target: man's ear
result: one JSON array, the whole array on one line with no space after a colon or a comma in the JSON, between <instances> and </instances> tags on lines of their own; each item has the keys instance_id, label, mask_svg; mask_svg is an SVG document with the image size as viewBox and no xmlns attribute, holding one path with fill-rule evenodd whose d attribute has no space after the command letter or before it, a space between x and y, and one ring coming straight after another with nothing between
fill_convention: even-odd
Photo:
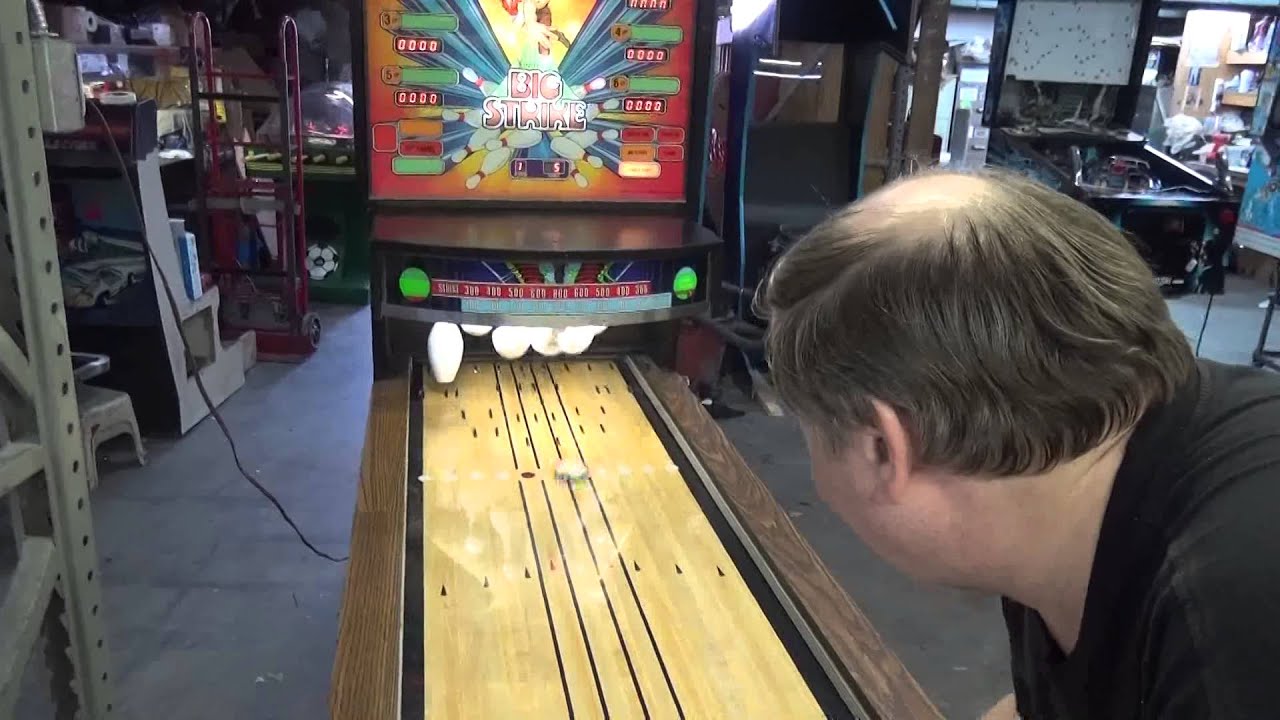
<instances>
[{"instance_id":1,"label":"man's ear","mask_svg":"<svg viewBox=\"0 0 1280 720\"><path fill-rule=\"evenodd\" d=\"M883 494L883 499L896 503L901 499L911 475L913 450L908 433L899 413L887 404L873 398L872 403L876 416L876 428L871 434L869 452L870 458L877 469L877 494Z\"/></svg>"}]
</instances>

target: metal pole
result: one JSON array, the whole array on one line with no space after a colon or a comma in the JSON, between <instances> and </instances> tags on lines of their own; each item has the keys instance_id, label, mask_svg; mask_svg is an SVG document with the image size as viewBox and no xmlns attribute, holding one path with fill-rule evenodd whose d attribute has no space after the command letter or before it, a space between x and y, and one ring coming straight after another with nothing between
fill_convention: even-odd
<instances>
[{"instance_id":1,"label":"metal pole","mask_svg":"<svg viewBox=\"0 0 1280 720\"><path fill-rule=\"evenodd\" d=\"M39 111L34 60L26 6L23 2L0 1L0 169L8 211L6 238L11 240L25 340L26 369L18 371L30 385L29 402L34 405L38 443L43 452L48 514L27 512L23 530L30 535L50 533L56 557L55 589L44 612L46 641L54 671L57 718L109 718L113 707L96 552L89 501L86 468L70 356ZM22 363L10 351L6 365Z\"/></svg>"}]
</instances>

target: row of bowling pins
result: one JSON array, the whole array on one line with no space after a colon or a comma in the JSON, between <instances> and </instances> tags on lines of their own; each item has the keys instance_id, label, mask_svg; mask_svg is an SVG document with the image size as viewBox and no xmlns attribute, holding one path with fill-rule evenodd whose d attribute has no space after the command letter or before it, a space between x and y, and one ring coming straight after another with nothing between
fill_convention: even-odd
<instances>
[{"instance_id":1,"label":"row of bowling pins","mask_svg":"<svg viewBox=\"0 0 1280 720\"><path fill-rule=\"evenodd\" d=\"M478 338L491 333L491 339L496 352L505 359L514 360L524 356L531 348L546 358L562 354L577 355L586 351L597 336L607 328L603 326L581 326L558 329L539 327L502 326L495 328L476 325L458 325L446 322L436 322L428 335L427 350L429 365L436 382L445 384L453 382L460 367L464 351L463 332Z\"/></svg>"}]
</instances>

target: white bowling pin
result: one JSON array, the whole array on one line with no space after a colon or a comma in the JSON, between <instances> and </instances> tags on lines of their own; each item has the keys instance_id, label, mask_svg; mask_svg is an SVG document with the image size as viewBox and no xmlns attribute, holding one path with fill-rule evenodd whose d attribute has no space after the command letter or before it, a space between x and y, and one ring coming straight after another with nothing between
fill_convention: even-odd
<instances>
[{"instance_id":1,"label":"white bowling pin","mask_svg":"<svg viewBox=\"0 0 1280 720\"><path fill-rule=\"evenodd\" d=\"M441 119L445 122L463 122L468 125L475 128L482 128L483 113L478 109L444 108L441 112Z\"/></svg>"},{"instance_id":2,"label":"white bowling pin","mask_svg":"<svg viewBox=\"0 0 1280 720\"><path fill-rule=\"evenodd\" d=\"M552 151L564 158L574 161L582 160L586 155L585 150L579 145L571 140L566 136L559 136L551 139L550 146Z\"/></svg>"},{"instance_id":3,"label":"white bowling pin","mask_svg":"<svg viewBox=\"0 0 1280 720\"><path fill-rule=\"evenodd\" d=\"M603 89L607 84L606 78L600 77L592 80L582 85L570 86L570 92L580 99L584 97L589 93Z\"/></svg>"},{"instance_id":4,"label":"white bowling pin","mask_svg":"<svg viewBox=\"0 0 1280 720\"><path fill-rule=\"evenodd\" d=\"M616 112L621 106L621 101L615 98L599 103L589 104L586 111L586 119L588 122L592 121L596 118L603 112Z\"/></svg>"},{"instance_id":5,"label":"white bowling pin","mask_svg":"<svg viewBox=\"0 0 1280 720\"><path fill-rule=\"evenodd\" d=\"M463 338L457 325L446 322L435 322L429 334L427 345L429 365L433 376L437 383L446 384L453 382L459 370L463 355Z\"/></svg>"},{"instance_id":6,"label":"white bowling pin","mask_svg":"<svg viewBox=\"0 0 1280 720\"><path fill-rule=\"evenodd\" d=\"M588 187L589 181L585 175L581 173L578 169L575 168L570 171L570 176L578 187L584 189Z\"/></svg>"},{"instance_id":7,"label":"white bowling pin","mask_svg":"<svg viewBox=\"0 0 1280 720\"><path fill-rule=\"evenodd\" d=\"M492 331L491 338L495 351L503 358L509 360L515 360L525 355L530 347L530 338L525 328L512 326L499 326Z\"/></svg>"},{"instance_id":8,"label":"white bowling pin","mask_svg":"<svg viewBox=\"0 0 1280 720\"><path fill-rule=\"evenodd\" d=\"M492 82L480 78L474 69L470 68L464 68L462 72L462 77L468 82L474 85L487 95L493 95L499 84Z\"/></svg>"},{"instance_id":9,"label":"white bowling pin","mask_svg":"<svg viewBox=\"0 0 1280 720\"><path fill-rule=\"evenodd\" d=\"M552 357L561 354L561 349L557 342L557 332L551 328L530 328L529 333L532 348L541 355L548 357Z\"/></svg>"},{"instance_id":10,"label":"white bowling pin","mask_svg":"<svg viewBox=\"0 0 1280 720\"><path fill-rule=\"evenodd\" d=\"M485 148L486 144L495 140L502 131L482 128L473 132L467 144L453 153L452 158L453 162L461 162L471 155Z\"/></svg>"},{"instance_id":11,"label":"white bowling pin","mask_svg":"<svg viewBox=\"0 0 1280 720\"><path fill-rule=\"evenodd\" d=\"M468 189L475 189L484 178L494 174L505 167L515 152L512 148L507 147L494 151L490 151L485 157L478 172L469 177L465 184Z\"/></svg>"},{"instance_id":12,"label":"white bowling pin","mask_svg":"<svg viewBox=\"0 0 1280 720\"><path fill-rule=\"evenodd\" d=\"M474 337L481 337L489 333L493 328L490 326L479 325L461 324L461 330L467 334Z\"/></svg>"},{"instance_id":13,"label":"white bowling pin","mask_svg":"<svg viewBox=\"0 0 1280 720\"><path fill-rule=\"evenodd\" d=\"M566 355L578 355L586 351L590 346L596 335L595 328L588 326L566 327L559 331L556 341L558 346Z\"/></svg>"}]
</instances>

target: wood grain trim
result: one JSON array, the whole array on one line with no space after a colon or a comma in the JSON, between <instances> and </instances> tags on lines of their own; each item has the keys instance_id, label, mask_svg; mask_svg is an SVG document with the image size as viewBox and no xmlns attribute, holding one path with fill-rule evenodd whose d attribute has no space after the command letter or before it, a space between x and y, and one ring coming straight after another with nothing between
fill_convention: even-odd
<instances>
[{"instance_id":1,"label":"wood grain trim","mask_svg":"<svg viewBox=\"0 0 1280 720\"><path fill-rule=\"evenodd\" d=\"M748 533L766 557L815 632L825 642L833 659L841 668L873 720L940 720L942 716L894 653L886 647L872 624L843 590L746 462L678 376L660 369L644 358L634 358L640 372Z\"/></svg>"},{"instance_id":2,"label":"wood grain trim","mask_svg":"<svg viewBox=\"0 0 1280 720\"><path fill-rule=\"evenodd\" d=\"M404 485L406 473L408 417L408 377L377 381L372 391L352 532L349 563L339 623L339 632L329 699L331 716L335 720L390 720L399 716L405 526Z\"/></svg>"}]
</instances>

